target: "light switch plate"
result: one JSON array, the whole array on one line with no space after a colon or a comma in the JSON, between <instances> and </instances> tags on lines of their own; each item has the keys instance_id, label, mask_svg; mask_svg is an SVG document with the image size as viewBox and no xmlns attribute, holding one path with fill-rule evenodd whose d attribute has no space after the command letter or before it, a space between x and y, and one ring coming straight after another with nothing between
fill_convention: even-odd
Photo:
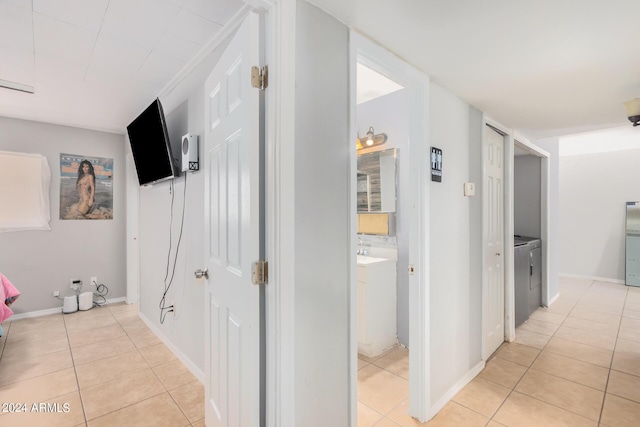
<instances>
[{"instance_id":1,"label":"light switch plate","mask_svg":"<svg viewBox=\"0 0 640 427\"><path fill-rule=\"evenodd\" d=\"M464 196L474 196L475 194L475 184L471 182L465 182L464 185Z\"/></svg>"}]
</instances>

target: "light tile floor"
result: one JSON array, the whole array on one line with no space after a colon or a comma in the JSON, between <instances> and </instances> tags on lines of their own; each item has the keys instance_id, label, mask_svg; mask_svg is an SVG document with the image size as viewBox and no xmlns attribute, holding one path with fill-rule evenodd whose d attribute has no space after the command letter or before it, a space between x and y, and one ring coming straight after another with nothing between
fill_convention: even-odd
<instances>
[{"instance_id":1,"label":"light tile floor","mask_svg":"<svg viewBox=\"0 0 640 427\"><path fill-rule=\"evenodd\" d=\"M473 426L511 426L515 427L592 426L613 427L640 426L640 289L606 282L562 278L560 282L560 297L548 308L540 308L516 330L516 342L503 344L489 360L484 370L449 402L430 422L422 424L408 416L408 351L399 347L377 359L359 358L358 411L358 427Z\"/></svg>"},{"instance_id":2,"label":"light tile floor","mask_svg":"<svg viewBox=\"0 0 640 427\"><path fill-rule=\"evenodd\" d=\"M630 288L617 284L579 280L561 279L561 297L548 309L540 308L517 330L515 343L504 343L488 362L486 368L427 424L418 423L408 416L408 350L398 347L375 359L359 358L358 426L513 426L640 426L640 288ZM52 315L3 323L5 335L0 338L0 403L27 404L27 412L0 412L0 425L15 426L204 426L203 386L158 339L138 317L137 306L115 304L77 313ZM58 403L58 412L53 404L45 412L34 412L33 403Z\"/></svg>"},{"instance_id":3,"label":"light tile floor","mask_svg":"<svg viewBox=\"0 0 640 427\"><path fill-rule=\"evenodd\" d=\"M119 303L70 314L57 314L2 323L5 333L0 339L0 404L15 404L0 408L0 426L54 427L99 426L164 426L171 427L204 426L204 387L139 318L137 305ZM34 402L39 410L41 404L51 404L36 412L33 406ZM15 412L25 404L27 412Z\"/></svg>"}]
</instances>

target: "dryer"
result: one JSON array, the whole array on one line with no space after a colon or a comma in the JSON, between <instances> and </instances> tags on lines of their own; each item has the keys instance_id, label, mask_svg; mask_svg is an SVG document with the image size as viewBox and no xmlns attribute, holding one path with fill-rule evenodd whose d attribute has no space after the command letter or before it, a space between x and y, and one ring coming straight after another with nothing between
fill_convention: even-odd
<instances>
[{"instance_id":1,"label":"dryer","mask_svg":"<svg viewBox=\"0 0 640 427\"><path fill-rule=\"evenodd\" d=\"M537 238L527 237L516 235L514 238L514 275L515 319L515 325L516 327L528 319L531 314L541 305L541 240Z\"/></svg>"}]
</instances>

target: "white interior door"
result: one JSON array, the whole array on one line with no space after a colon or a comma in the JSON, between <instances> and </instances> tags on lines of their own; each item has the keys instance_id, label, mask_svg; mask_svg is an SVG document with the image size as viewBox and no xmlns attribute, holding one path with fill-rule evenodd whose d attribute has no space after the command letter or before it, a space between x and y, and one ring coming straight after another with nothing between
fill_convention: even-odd
<instances>
[{"instance_id":1,"label":"white interior door","mask_svg":"<svg viewBox=\"0 0 640 427\"><path fill-rule=\"evenodd\" d=\"M207 426L258 426L260 422L261 373L260 368L260 288L251 282L251 264L259 259L261 250L260 201L260 91L251 86L251 66L259 65L259 17L251 12L241 25L205 84L205 132L204 139L205 209L205 260L207 270L205 312L205 356L205 413Z\"/></svg>"},{"instance_id":2,"label":"white interior door","mask_svg":"<svg viewBox=\"0 0 640 427\"><path fill-rule=\"evenodd\" d=\"M485 294L485 325L484 329L485 339L485 357L489 356L504 342L504 253L504 203L504 136L499 133L489 126L485 126L485 151L484 155L485 169L485 189L487 193L485 213L484 217L486 237L485 260L485 273L486 281L484 290Z\"/></svg>"}]
</instances>

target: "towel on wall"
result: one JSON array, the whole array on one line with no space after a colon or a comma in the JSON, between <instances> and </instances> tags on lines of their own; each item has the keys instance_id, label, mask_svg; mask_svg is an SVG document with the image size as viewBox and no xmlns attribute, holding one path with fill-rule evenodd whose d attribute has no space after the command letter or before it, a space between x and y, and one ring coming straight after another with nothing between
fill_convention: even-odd
<instances>
[{"instance_id":1,"label":"towel on wall","mask_svg":"<svg viewBox=\"0 0 640 427\"><path fill-rule=\"evenodd\" d=\"M0 151L0 232L9 232L27 230L50 230L50 201L49 196L51 180L51 172L47 158L39 154L23 153Z\"/></svg>"},{"instance_id":2,"label":"towel on wall","mask_svg":"<svg viewBox=\"0 0 640 427\"><path fill-rule=\"evenodd\" d=\"M17 289L4 275L0 273L0 323L2 322L12 315L13 315L13 311L8 306L21 294Z\"/></svg>"}]
</instances>

